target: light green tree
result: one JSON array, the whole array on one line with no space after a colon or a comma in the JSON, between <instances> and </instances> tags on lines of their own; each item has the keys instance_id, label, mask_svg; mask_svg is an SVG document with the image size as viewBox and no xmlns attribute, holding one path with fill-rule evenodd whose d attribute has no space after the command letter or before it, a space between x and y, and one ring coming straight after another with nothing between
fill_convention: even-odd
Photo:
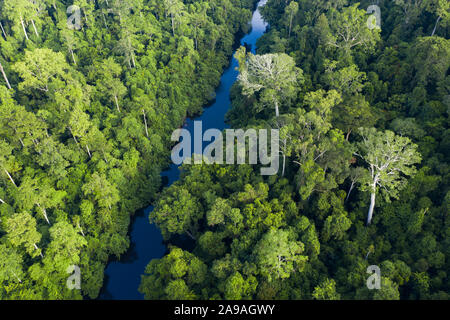
<instances>
[{"instance_id":1,"label":"light green tree","mask_svg":"<svg viewBox=\"0 0 450 320\"><path fill-rule=\"evenodd\" d=\"M331 37L329 37L327 44L330 47L335 47L341 50L346 54L349 54L354 47L362 47L366 49L373 49L376 43L380 38L379 32L380 32L378 28L370 29L367 26L367 18L366 11L358 8L359 4L357 3L349 7L346 7L339 11L333 10L333 18L329 22L331 33Z\"/></svg>"},{"instance_id":2,"label":"light green tree","mask_svg":"<svg viewBox=\"0 0 450 320\"><path fill-rule=\"evenodd\" d=\"M59 271L65 273L67 267L73 264L78 264L80 261L81 249L87 245L87 240L69 223L65 221L59 221L52 226L49 231L52 240L46 250L46 256L44 259L44 263L51 264L54 269Z\"/></svg>"},{"instance_id":3,"label":"light green tree","mask_svg":"<svg viewBox=\"0 0 450 320\"><path fill-rule=\"evenodd\" d=\"M304 244L294 239L295 234L285 230L279 229L278 230L272 229L267 232L257 244L255 248L254 253L259 268L259 272L269 280L289 278L292 273L302 270L309 257L301 255L304 249Z\"/></svg>"},{"instance_id":4,"label":"light green tree","mask_svg":"<svg viewBox=\"0 0 450 320\"><path fill-rule=\"evenodd\" d=\"M252 296L255 291L258 284L256 279L254 276L250 276L248 279L244 279L240 272L236 272L229 277L228 277L225 283L224 297L228 300L240 300L248 298L252 298Z\"/></svg>"},{"instance_id":5,"label":"light green tree","mask_svg":"<svg viewBox=\"0 0 450 320\"><path fill-rule=\"evenodd\" d=\"M74 52L80 40L76 38L75 33L75 31L68 28L65 28L60 31L62 39L64 40L64 43L67 48L67 49L71 56L74 65L77 65Z\"/></svg>"},{"instance_id":6,"label":"light green tree","mask_svg":"<svg viewBox=\"0 0 450 320\"><path fill-rule=\"evenodd\" d=\"M97 71L100 76L96 87L99 93L105 94L114 102L118 112L121 112L119 102L127 92L127 88L125 87L120 79L120 76L122 72L122 69L120 65L116 63L112 57L110 57L102 62Z\"/></svg>"},{"instance_id":7,"label":"light green tree","mask_svg":"<svg viewBox=\"0 0 450 320\"><path fill-rule=\"evenodd\" d=\"M170 253L161 259L155 259L150 262L146 268L139 289L140 292L144 293L146 299L196 299L197 296L193 289L196 285L202 284L205 280L207 275L207 267L199 258L192 254L179 248L172 247Z\"/></svg>"},{"instance_id":8,"label":"light green tree","mask_svg":"<svg viewBox=\"0 0 450 320\"><path fill-rule=\"evenodd\" d=\"M314 299L319 300L339 300L340 298L340 294L336 292L336 283L332 278L331 280L327 278L326 280L322 282L319 286L315 287L313 292L312 295Z\"/></svg>"},{"instance_id":9,"label":"light green tree","mask_svg":"<svg viewBox=\"0 0 450 320\"><path fill-rule=\"evenodd\" d=\"M163 237L168 238L171 233L176 233L181 234L185 233L190 237L195 240L195 235L199 220L203 215L202 210L196 198L189 193L186 189L174 186L166 191L164 196L157 204L154 210L151 214L150 218L152 222L156 222L162 231Z\"/></svg>"},{"instance_id":10,"label":"light green tree","mask_svg":"<svg viewBox=\"0 0 450 320\"><path fill-rule=\"evenodd\" d=\"M163 4L165 9L166 16L169 15L171 20L172 34L174 36L175 36L175 32L176 26L180 23L180 19L181 17L184 13L184 5L182 1L178 0L163 0Z\"/></svg>"},{"instance_id":11,"label":"light green tree","mask_svg":"<svg viewBox=\"0 0 450 320\"><path fill-rule=\"evenodd\" d=\"M240 74L238 78L243 89L243 93L247 96L252 96L257 92L261 92L262 98L265 102L275 106L275 114L278 118L280 105L286 98L293 98L298 91L298 87L303 79L303 71L296 67L294 59L286 54L269 54L261 55L245 54L245 48L242 47L237 54L240 65Z\"/></svg>"},{"instance_id":12,"label":"light green tree","mask_svg":"<svg viewBox=\"0 0 450 320\"><path fill-rule=\"evenodd\" d=\"M63 203L63 199L66 195L66 191L56 190L52 187L47 179L39 179L37 178L33 179L29 177L25 177L19 187L15 197L20 207L20 209L25 211L32 210L34 206L37 206L38 210L42 215L47 223L50 225L50 221L48 216L47 209L60 207Z\"/></svg>"},{"instance_id":13,"label":"light green tree","mask_svg":"<svg viewBox=\"0 0 450 320\"><path fill-rule=\"evenodd\" d=\"M193 291L187 286L185 281L182 279L175 279L177 280L170 281L167 286L164 290L167 297L167 299L174 300L195 300L197 297Z\"/></svg>"},{"instance_id":14,"label":"light green tree","mask_svg":"<svg viewBox=\"0 0 450 320\"><path fill-rule=\"evenodd\" d=\"M29 255L30 254L33 258L39 255L43 257L41 250L36 244L40 242L42 235L36 230L36 220L28 213L24 212L22 213L18 213L7 219L5 222L6 239L14 246L18 247L23 246Z\"/></svg>"},{"instance_id":15,"label":"light green tree","mask_svg":"<svg viewBox=\"0 0 450 320\"><path fill-rule=\"evenodd\" d=\"M58 53L46 48L39 48L32 50L26 50L25 55L23 60L18 62L13 66L13 70L19 74L23 81L19 85L19 90L39 90L45 92L49 92L51 84L55 84L67 78L67 71L69 67L62 53Z\"/></svg>"},{"instance_id":16,"label":"light green tree","mask_svg":"<svg viewBox=\"0 0 450 320\"><path fill-rule=\"evenodd\" d=\"M111 210L113 205L117 204L120 199L119 192L114 184L110 183L106 177L102 174L94 173L83 186L82 189L86 196L92 196L100 207L104 208L108 208Z\"/></svg>"},{"instance_id":17,"label":"light green tree","mask_svg":"<svg viewBox=\"0 0 450 320\"><path fill-rule=\"evenodd\" d=\"M192 28L192 36L194 37L195 49L198 50L199 44L199 39L204 36L204 26L208 23L208 19L207 10L209 9L209 5L206 1L201 3L195 3L189 7L189 22ZM211 23L211 28L213 27Z\"/></svg>"},{"instance_id":18,"label":"light green tree","mask_svg":"<svg viewBox=\"0 0 450 320\"><path fill-rule=\"evenodd\" d=\"M23 262L23 258L15 249L4 244L0 244L0 283L4 281L16 281L16 280L20 283L22 282L21 278L23 274L22 264Z\"/></svg>"},{"instance_id":19,"label":"light green tree","mask_svg":"<svg viewBox=\"0 0 450 320\"><path fill-rule=\"evenodd\" d=\"M359 132L362 138L361 142L357 143L358 152L356 154L368 165L367 169L368 173L362 183L362 191L369 191L371 196L370 205L367 218L367 225L371 224L375 203L377 190L381 189L388 201L391 198L398 198L399 192L405 185L406 181L404 177L413 175L416 171L414 164L421 162L421 157L417 150L417 145L413 144L409 138L398 136L390 131L381 132L373 128L360 128Z\"/></svg>"},{"instance_id":20,"label":"light green tree","mask_svg":"<svg viewBox=\"0 0 450 320\"><path fill-rule=\"evenodd\" d=\"M323 237L326 242L331 238L338 240L342 240L345 235L347 230L351 227L352 223L351 221L345 214L341 213L342 214L333 214L327 217L324 226L323 233L324 237Z\"/></svg>"},{"instance_id":21,"label":"light green tree","mask_svg":"<svg viewBox=\"0 0 450 320\"><path fill-rule=\"evenodd\" d=\"M29 37L27 33L26 26L26 22L32 19L36 9L35 5L33 1L27 0L3 0L3 6L2 11L4 11L7 17L16 23L20 23L21 27L22 27L23 33L26 39L29 40Z\"/></svg>"}]
</instances>

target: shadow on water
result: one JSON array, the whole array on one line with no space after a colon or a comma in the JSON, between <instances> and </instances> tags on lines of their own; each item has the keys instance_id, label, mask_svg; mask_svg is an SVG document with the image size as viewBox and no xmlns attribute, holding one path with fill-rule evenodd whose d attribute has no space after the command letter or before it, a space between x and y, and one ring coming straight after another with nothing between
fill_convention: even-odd
<instances>
[{"instance_id":1,"label":"shadow on water","mask_svg":"<svg viewBox=\"0 0 450 320\"><path fill-rule=\"evenodd\" d=\"M105 276L104 285L100 293L99 299L110 300L142 300L144 295L137 291L146 266L150 260L162 257L166 251L160 231L154 224L149 224L149 214L154 208L151 206L137 213L132 220L130 244L129 250L118 260L112 260L105 270ZM194 130L194 121L202 121L203 132L212 128L222 130L229 128L225 122L225 115L231 106L230 93L231 88L238 76L238 63L236 59L232 58L231 64L223 73L220 84L216 91L216 97L215 102L205 109L202 115L194 119L187 119L183 127L193 134ZM241 39L240 44L246 46L249 51L255 53L257 40L263 35L267 27L259 11L255 10L251 21L252 31ZM179 179L180 173L177 165L173 164L168 169L160 174L167 182L167 187ZM173 238L171 242L181 245L187 239L182 236ZM266 4L267 0L262 0L258 3L258 7Z\"/></svg>"}]
</instances>

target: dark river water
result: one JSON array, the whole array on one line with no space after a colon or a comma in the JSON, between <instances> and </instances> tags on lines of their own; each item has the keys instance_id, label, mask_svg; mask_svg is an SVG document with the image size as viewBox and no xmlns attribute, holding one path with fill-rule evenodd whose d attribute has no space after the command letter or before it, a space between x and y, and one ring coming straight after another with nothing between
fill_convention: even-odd
<instances>
[{"instance_id":1,"label":"dark river water","mask_svg":"<svg viewBox=\"0 0 450 320\"><path fill-rule=\"evenodd\" d=\"M131 244L129 250L121 257L120 261L113 261L109 263L105 271L105 281L99 299L130 300L140 300L144 298L138 289L141 280L141 276L144 272L146 265L153 259L162 257L166 251L161 234L156 225L149 223L149 213L153 210L153 206L150 206L133 219L131 230ZM232 86L237 79L238 73L237 69L238 63L236 59L232 58L231 64L224 72L221 78L221 83L216 92L216 99L214 104L204 110L202 115L194 119L187 119L184 128L190 131L192 136L194 131L194 121L202 121L203 132L213 128L221 130L228 128L225 122L225 115L231 106L230 94L230 90ZM251 32L243 37L240 42L243 45L251 46L251 51L255 54L256 44L257 40L263 35L266 29L267 25L264 21L258 9L253 14L251 23L252 27ZM161 173L162 177L167 177L168 181L168 186L179 179L179 170L177 165L172 164L168 170ZM268 0L262 0L258 3L258 7L265 5Z\"/></svg>"}]
</instances>

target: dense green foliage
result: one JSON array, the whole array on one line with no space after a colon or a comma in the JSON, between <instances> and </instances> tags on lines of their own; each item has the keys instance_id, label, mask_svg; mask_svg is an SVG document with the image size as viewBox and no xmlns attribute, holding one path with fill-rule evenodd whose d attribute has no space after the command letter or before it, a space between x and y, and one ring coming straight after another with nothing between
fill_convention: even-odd
<instances>
[{"instance_id":1,"label":"dense green foliage","mask_svg":"<svg viewBox=\"0 0 450 320\"><path fill-rule=\"evenodd\" d=\"M247 31L254 0L99 0L95 1L33 0L0 0L0 167L0 299L78 299L83 297L96 298L102 285L104 268L110 256L120 256L130 246L127 234L131 214L149 204L160 187L160 172L168 163L171 132L182 124L186 116L199 113L203 105L212 98L222 70L228 62L236 34ZM78 265L82 271L82 291L66 288L67 269L71 265ZM81 30L68 29L66 9L73 4L81 8ZM176 283L170 289L177 293Z\"/></svg>"},{"instance_id":2,"label":"dense green foliage","mask_svg":"<svg viewBox=\"0 0 450 320\"><path fill-rule=\"evenodd\" d=\"M280 147L286 168L276 176L262 177L257 166L203 165L183 166L182 179L163 192L150 218L156 221L170 245L170 254L149 263L139 290L151 299L450 299L450 169L448 162L450 147L449 113L450 109L450 18L448 1L379 1L382 15L381 29L368 27L366 9L372 3L341 0L269 0L262 12L271 29L258 41L258 55L247 54L242 47L235 56L240 62L240 77L233 89L233 107L227 117L232 128L280 128ZM381 269L381 290L369 290L366 285L367 267L375 264ZM180 246L180 235L186 245Z\"/></svg>"}]
</instances>

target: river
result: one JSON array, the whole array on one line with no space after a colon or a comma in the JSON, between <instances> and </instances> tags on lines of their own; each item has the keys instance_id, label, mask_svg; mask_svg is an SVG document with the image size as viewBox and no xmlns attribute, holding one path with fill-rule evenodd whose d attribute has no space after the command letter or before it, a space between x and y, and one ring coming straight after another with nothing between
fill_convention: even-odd
<instances>
[{"instance_id":1,"label":"river","mask_svg":"<svg viewBox=\"0 0 450 320\"><path fill-rule=\"evenodd\" d=\"M131 229L131 244L129 250L121 257L120 261L111 261L106 268L104 286L100 293L99 299L108 300L140 300L144 298L138 290L139 285L146 266L152 259L161 258L165 253L166 249L163 243L162 235L156 225L149 223L149 214L154 209L152 205L133 218ZM228 128L225 122L225 115L231 106L230 93L231 87L237 79L238 73L238 61L233 57L229 67L223 73L220 84L216 91L216 98L214 103L209 107L205 109L201 116L194 119L187 119L183 127L193 134L194 130L194 121L202 121L203 131L213 128L221 130ZM267 26L258 9L260 7L266 4L267 0L261 0L253 14L251 22L252 30L240 40L241 45L251 46L251 51L255 53L257 40L264 34ZM179 179L179 170L177 165L172 164L168 170L160 174L168 179L168 187Z\"/></svg>"}]
</instances>

